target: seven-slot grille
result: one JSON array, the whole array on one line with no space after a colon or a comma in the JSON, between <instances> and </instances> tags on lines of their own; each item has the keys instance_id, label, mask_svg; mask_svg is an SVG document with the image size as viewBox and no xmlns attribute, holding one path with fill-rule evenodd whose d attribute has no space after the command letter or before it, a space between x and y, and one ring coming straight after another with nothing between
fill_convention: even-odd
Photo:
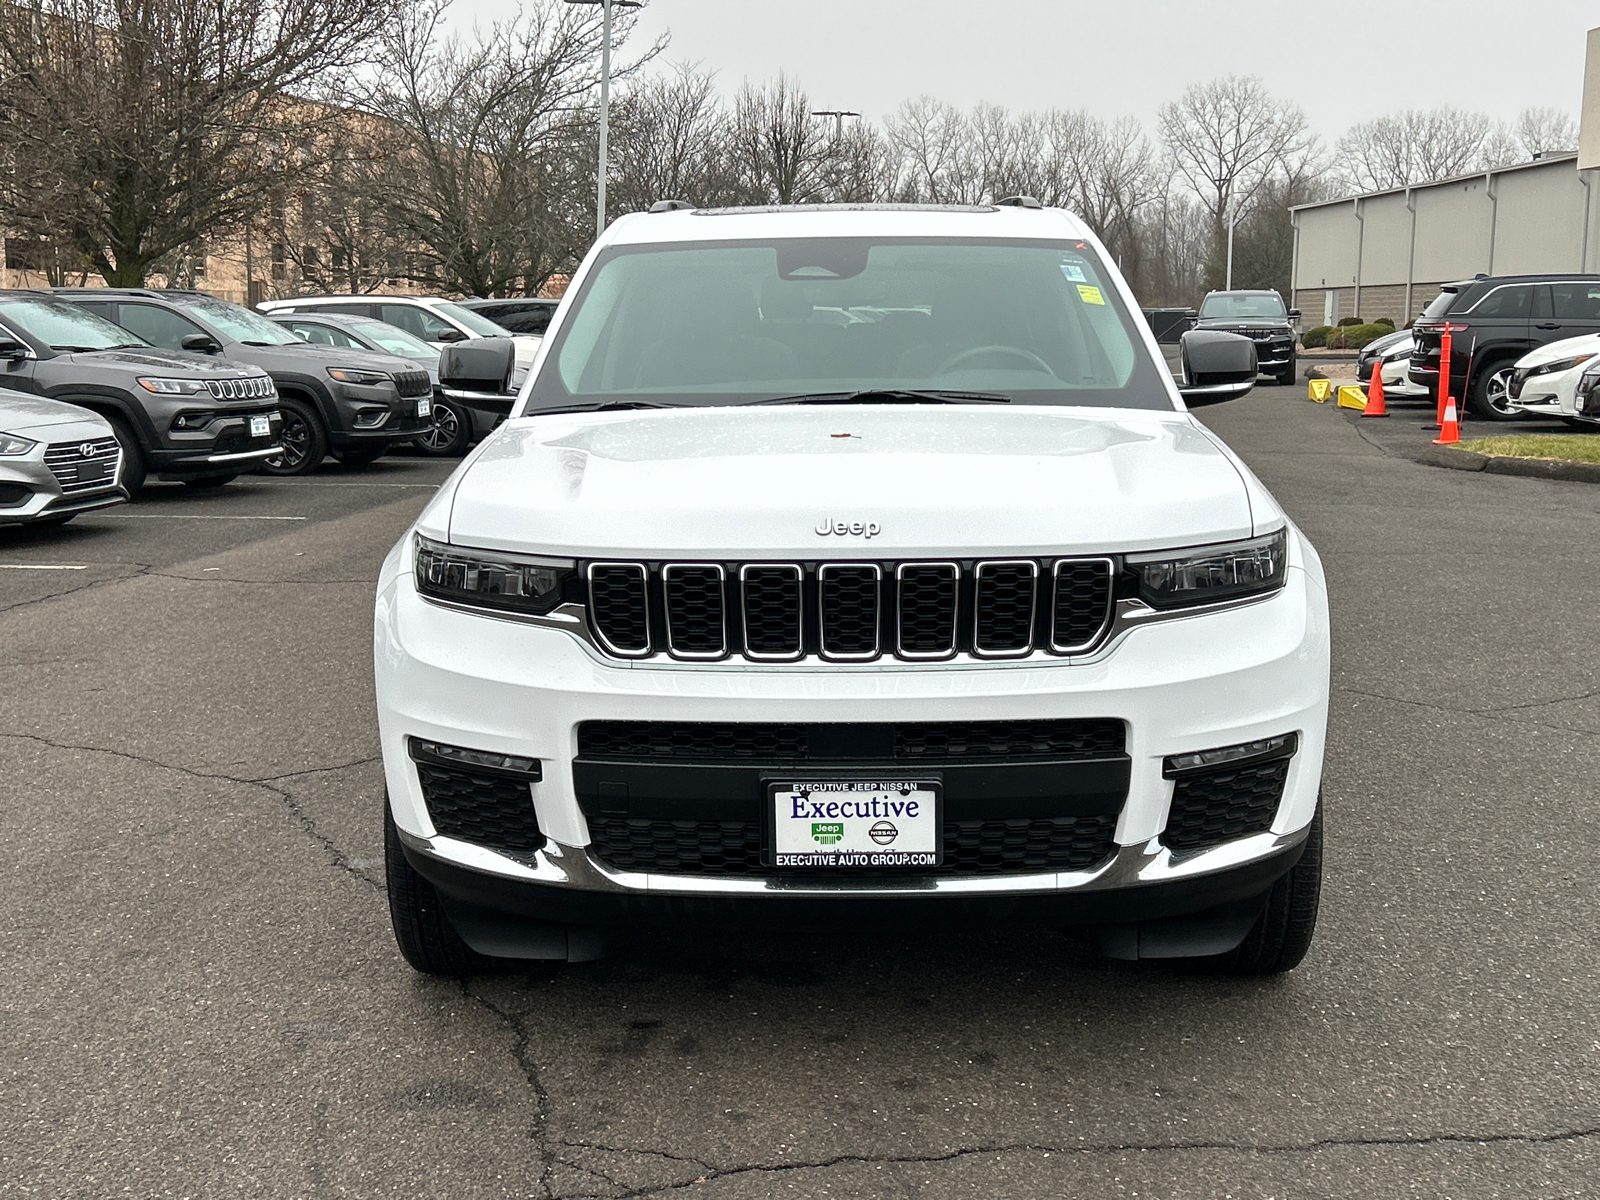
<instances>
[{"instance_id":1,"label":"seven-slot grille","mask_svg":"<svg viewBox=\"0 0 1600 1200\"><path fill-rule=\"evenodd\" d=\"M869 661L887 655L910 661L948 659L962 653L989 660L1022 657L1041 650L1057 654L1083 653L1100 643L1110 626L1116 566L1111 558L1007 559L971 562L673 563L590 563L587 568L590 622L599 643L609 654L640 659L662 652L685 661L714 661L737 655L753 661L784 662L815 656L838 662Z\"/></svg>"},{"instance_id":2,"label":"seven-slot grille","mask_svg":"<svg viewBox=\"0 0 1600 1200\"><path fill-rule=\"evenodd\" d=\"M117 481L120 463L120 448L114 436L87 441L48 445L44 455L44 462L55 477L63 493L70 494L113 485Z\"/></svg>"},{"instance_id":3,"label":"seven-slot grille","mask_svg":"<svg viewBox=\"0 0 1600 1200\"><path fill-rule=\"evenodd\" d=\"M406 399L431 395L433 387L431 379L425 371L417 370L402 370L393 372L393 378L398 394Z\"/></svg>"},{"instance_id":4,"label":"seven-slot grille","mask_svg":"<svg viewBox=\"0 0 1600 1200\"><path fill-rule=\"evenodd\" d=\"M275 386L269 376L263 375L239 378L209 379L205 381L207 388L214 397L225 400L270 398L276 396Z\"/></svg>"}]
</instances>

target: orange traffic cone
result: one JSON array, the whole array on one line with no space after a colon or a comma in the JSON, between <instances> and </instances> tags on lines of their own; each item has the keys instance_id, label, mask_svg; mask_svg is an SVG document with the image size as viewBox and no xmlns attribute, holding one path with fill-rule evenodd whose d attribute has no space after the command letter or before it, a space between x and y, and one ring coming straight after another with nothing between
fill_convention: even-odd
<instances>
[{"instance_id":1,"label":"orange traffic cone","mask_svg":"<svg viewBox=\"0 0 1600 1200\"><path fill-rule=\"evenodd\" d=\"M1381 363L1376 360L1373 364L1371 379L1367 395L1366 406L1362 413L1362 417L1387 417L1383 387L1381 376Z\"/></svg>"},{"instance_id":2,"label":"orange traffic cone","mask_svg":"<svg viewBox=\"0 0 1600 1200\"><path fill-rule=\"evenodd\" d=\"M1459 442L1459 428L1455 398L1447 395L1446 404L1441 422L1441 437L1432 440L1434 444L1445 445Z\"/></svg>"}]
</instances>

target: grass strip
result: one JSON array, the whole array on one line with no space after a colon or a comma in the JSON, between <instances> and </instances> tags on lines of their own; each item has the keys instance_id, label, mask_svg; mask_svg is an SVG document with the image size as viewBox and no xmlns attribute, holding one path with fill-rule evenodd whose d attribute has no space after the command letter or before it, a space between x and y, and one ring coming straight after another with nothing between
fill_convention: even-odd
<instances>
[{"instance_id":1,"label":"grass strip","mask_svg":"<svg viewBox=\"0 0 1600 1200\"><path fill-rule=\"evenodd\" d=\"M1455 448L1490 456L1544 459L1589 463L1600 463L1600 436L1584 434L1521 434L1481 437L1461 440Z\"/></svg>"}]
</instances>

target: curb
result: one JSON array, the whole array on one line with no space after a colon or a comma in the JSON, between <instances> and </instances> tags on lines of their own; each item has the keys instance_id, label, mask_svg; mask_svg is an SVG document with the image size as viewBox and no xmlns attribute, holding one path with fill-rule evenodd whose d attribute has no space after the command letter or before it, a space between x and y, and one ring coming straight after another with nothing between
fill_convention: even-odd
<instances>
[{"instance_id":1,"label":"curb","mask_svg":"<svg viewBox=\"0 0 1600 1200\"><path fill-rule=\"evenodd\" d=\"M1547 459L1492 456L1446 447L1429 447L1421 453L1416 462L1449 469L1588 483L1600 483L1600 464Z\"/></svg>"}]
</instances>

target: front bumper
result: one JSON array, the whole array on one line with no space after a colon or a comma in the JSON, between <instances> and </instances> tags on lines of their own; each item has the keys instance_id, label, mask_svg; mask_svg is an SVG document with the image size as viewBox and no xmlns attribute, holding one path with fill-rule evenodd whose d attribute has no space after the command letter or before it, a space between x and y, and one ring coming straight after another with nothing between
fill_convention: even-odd
<instances>
[{"instance_id":1,"label":"front bumper","mask_svg":"<svg viewBox=\"0 0 1600 1200\"><path fill-rule=\"evenodd\" d=\"M27 435L40 441L27 455L0 457L0 526L22 525L113 506L128 501L128 492L120 485L121 455L105 426L82 423L27 431ZM83 443L95 443L106 448L93 455L96 478L79 482L76 457L62 462L53 470L46 455Z\"/></svg>"},{"instance_id":2,"label":"front bumper","mask_svg":"<svg viewBox=\"0 0 1600 1200\"><path fill-rule=\"evenodd\" d=\"M168 435L169 445L146 451L148 470L163 476L183 477L249 470L280 452L283 421L280 411L274 408L266 411L222 413L202 431L194 433L174 432ZM250 418L263 416L268 418L268 433L264 436L251 437Z\"/></svg>"},{"instance_id":3,"label":"front bumper","mask_svg":"<svg viewBox=\"0 0 1600 1200\"><path fill-rule=\"evenodd\" d=\"M928 904L1061 920L1138 920L1145 899L1155 915L1208 907L1266 887L1289 866L1317 804L1327 707L1328 635L1326 592L1313 552L1295 536L1286 587L1267 601L1136 627L1088 659L999 663L772 665L631 664L605 657L568 632L443 608L420 599L411 584L409 536L391 553L381 576L375 616L376 694L385 771L394 821L416 869L463 902L545 920L637 922L695 913L777 912L793 901L848 902L932 913ZM593 720L838 723L1038 720L1110 717L1124 722L1131 772L1110 858L1086 870L856 882L618 871L596 857L573 777L578 723ZM1175 786L1162 772L1165 756L1286 734L1300 734L1271 829L1177 859L1160 844ZM529 852L505 852L438 835L407 747L412 737L541 760L544 778L528 785L546 848Z\"/></svg>"}]
</instances>

